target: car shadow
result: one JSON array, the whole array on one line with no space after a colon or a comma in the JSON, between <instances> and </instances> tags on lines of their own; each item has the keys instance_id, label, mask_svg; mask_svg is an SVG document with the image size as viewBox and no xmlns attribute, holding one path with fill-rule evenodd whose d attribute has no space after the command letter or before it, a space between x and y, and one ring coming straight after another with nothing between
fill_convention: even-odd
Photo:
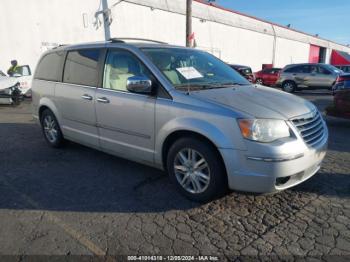
<instances>
[{"instance_id":1,"label":"car shadow","mask_svg":"<svg viewBox=\"0 0 350 262\"><path fill-rule=\"evenodd\" d=\"M111 212L153 212L171 210L185 210L198 206L198 203L191 202L179 194L163 171L139 164L70 142L67 142L63 148L55 149L49 147L42 136L40 128L34 124L0 124L0 153L1 157L0 170L0 208L57 210Z\"/></svg>"}]
</instances>

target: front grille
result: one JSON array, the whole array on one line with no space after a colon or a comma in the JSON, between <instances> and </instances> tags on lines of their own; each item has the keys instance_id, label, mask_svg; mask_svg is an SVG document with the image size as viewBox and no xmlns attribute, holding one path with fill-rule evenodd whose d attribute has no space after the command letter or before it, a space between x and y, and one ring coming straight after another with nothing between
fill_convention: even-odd
<instances>
[{"instance_id":1,"label":"front grille","mask_svg":"<svg viewBox=\"0 0 350 262\"><path fill-rule=\"evenodd\" d=\"M315 111L305 116L293 119L292 121L295 127L298 129L299 133L304 140L307 145L312 146L316 146L324 138L325 132L322 117L319 112L316 110Z\"/></svg>"}]
</instances>

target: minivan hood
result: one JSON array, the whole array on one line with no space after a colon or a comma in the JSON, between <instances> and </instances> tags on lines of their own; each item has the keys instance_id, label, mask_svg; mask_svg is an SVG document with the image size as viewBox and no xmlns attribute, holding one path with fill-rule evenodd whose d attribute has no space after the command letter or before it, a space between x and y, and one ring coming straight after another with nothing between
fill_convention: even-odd
<instances>
[{"instance_id":1,"label":"minivan hood","mask_svg":"<svg viewBox=\"0 0 350 262\"><path fill-rule=\"evenodd\" d=\"M315 109L314 105L308 101L291 94L286 93L272 88L256 85L252 85L248 86L239 86L232 88L224 88L204 90L191 92L192 95L200 99L202 99L222 105L248 114L257 118L288 119L305 114L306 114Z\"/></svg>"}]
</instances>

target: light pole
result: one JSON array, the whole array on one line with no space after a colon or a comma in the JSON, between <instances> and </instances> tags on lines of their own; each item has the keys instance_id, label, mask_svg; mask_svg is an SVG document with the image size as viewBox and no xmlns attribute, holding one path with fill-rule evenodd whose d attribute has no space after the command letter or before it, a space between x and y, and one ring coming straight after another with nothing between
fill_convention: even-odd
<instances>
[{"instance_id":1,"label":"light pole","mask_svg":"<svg viewBox=\"0 0 350 262\"><path fill-rule=\"evenodd\" d=\"M190 35L192 34L192 0L186 0L186 46L188 47L192 46L191 45Z\"/></svg>"},{"instance_id":2,"label":"light pole","mask_svg":"<svg viewBox=\"0 0 350 262\"><path fill-rule=\"evenodd\" d=\"M108 4L107 0L102 0L102 1L103 19L104 23L105 39L106 41L110 39L111 38L110 27L109 17L110 15L109 11Z\"/></svg>"}]
</instances>

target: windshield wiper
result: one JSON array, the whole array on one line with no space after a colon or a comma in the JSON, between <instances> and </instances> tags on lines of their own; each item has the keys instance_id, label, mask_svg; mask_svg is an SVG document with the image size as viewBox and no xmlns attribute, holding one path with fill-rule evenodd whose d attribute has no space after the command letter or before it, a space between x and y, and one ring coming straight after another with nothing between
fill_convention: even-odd
<instances>
[{"instance_id":1,"label":"windshield wiper","mask_svg":"<svg viewBox=\"0 0 350 262\"><path fill-rule=\"evenodd\" d=\"M197 90L211 89L216 88L211 85L206 83L202 84L196 83L198 84L186 84L178 85L174 86L178 89L182 89L187 90L189 89L194 90Z\"/></svg>"},{"instance_id":2,"label":"windshield wiper","mask_svg":"<svg viewBox=\"0 0 350 262\"><path fill-rule=\"evenodd\" d=\"M237 86L241 86L250 85L248 84L232 82L223 82L225 83L218 82L214 82L212 83L202 83L186 84L176 85L175 88L178 89L189 92L191 91L202 90L216 89L223 88L227 88Z\"/></svg>"},{"instance_id":3,"label":"windshield wiper","mask_svg":"<svg viewBox=\"0 0 350 262\"><path fill-rule=\"evenodd\" d=\"M213 85L222 86L222 87L233 86L238 86L251 85L246 83L230 82L226 82L222 83L218 82L217 83L213 83Z\"/></svg>"}]
</instances>

